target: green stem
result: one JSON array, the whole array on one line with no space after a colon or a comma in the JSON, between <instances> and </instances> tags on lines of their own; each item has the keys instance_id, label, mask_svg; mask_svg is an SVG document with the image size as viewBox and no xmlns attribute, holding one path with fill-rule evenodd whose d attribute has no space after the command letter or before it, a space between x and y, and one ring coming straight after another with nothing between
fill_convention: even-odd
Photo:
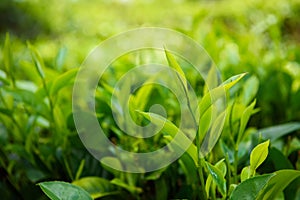
<instances>
[{"instance_id":1,"label":"green stem","mask_svg":"<svg viewBox=\"0 0 300 200\"><path fill-rule=\"evenodd\" d=\"M229 190L231 183L231 168L229 159L229 155L230 154L226 153L225 158L225 162L227 167L227 171L226 178L227 182L226 183L228 184L226 185Z\"/></svg>"},{"instance_id":2,"label":"green stem","mask_svg":"<svg viewBox=\"0 0 300 200\"><path fill-rule=\"evenodd\" d=\"M201 188L202 194L202 198L203 200L207 200L207 196L205 190L204 174L204 170L203 159L200 159L199 157L198 166L198 171L200 179Z\"/></svg>"},{"instance_id":3,"label":"green stem","mask_svg":"<svg viewBox=\"0 0 300 200\"><path fill-rule=\"evenodd\" d=\"M238 173L237 175L238 171L238 150L235 150L234 153L234 161L233 165L234 165L233 169L234 183L236 183L237 185L238 181Z\"/></svg>"}]
</instances>

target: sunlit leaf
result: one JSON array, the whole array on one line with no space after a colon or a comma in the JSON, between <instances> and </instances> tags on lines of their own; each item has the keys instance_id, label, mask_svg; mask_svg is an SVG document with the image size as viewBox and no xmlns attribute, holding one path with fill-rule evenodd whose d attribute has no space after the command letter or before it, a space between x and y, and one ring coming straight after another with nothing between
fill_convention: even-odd
<instances>
[{"instance_id":1,"label":"sunlit leaf","mask_svg":"<svg viewBox=\"0 0 300 200\"><path fill-rule=\"evenodd\" d=\"M180 79L182 83L187 90L187 81L184 73L182 69L178 63L173 55L166 49L165 48L165 53L169 64L170 66L171 67L178 72L179 76L179 81Z\"/></svg>"},{"instance_id":2,"label":"sunlit leaf","mask_svg":"<svg viewBox=\"0 0 300 200\"><path fill-rule=\"evenodd\" d=\"M260 144L255 147L252 151L250 155L250 166L251 174L255 173L255 171L264 161L267 157L268 153L269 140L267 140L267 141Z\"/></svg>"},{"instance_id":3,"label":"sunlit leaf","mask_svg":"<svg viewBox=\"0 0 300 200\"><path fill-rule=\"evenodd\" d=\"M72 182L73 185L75 185L79 186L89 193L93 199L94 199L106 196L113 195L119 193L114 189L114 185L110 183L110 181L100 177L85 177L78 180Z\"/></svg>"},{"instance_id":4,"label":"sunlit leaf","mask_svg":"<svg viewBox=\"0 0 300 200\"><path fill-rule=\"evenodd\" d=\"M245 73L244 73L232 77L225 81L224 82L222 85L211 90L203 96L203 97L199 103L200 114L202 114L206 112L209 107L219 99L225 96L227 91L232 87L247 74Z\"/></svg>"},{"instance_id":5,"label":"sunlit leaf","mask_svg":"<svg viewBox=\"0 0 300 200\"><path fill-rule=\"evenodd\" d=\"M258 91L259 87L259 81L257 77L253 75L251 77L247 79L243 85L243 91L242 100L244 105L248 105L255 97Z\"/></svg>"},{"instance_id":6,"label":"sunlit leaf","mask_svg":"<svg viewBox=\"0 0 300 200\"><path fill-rule=\"evenodd\" d=\"M51 86L50 91L50 95L53 96L57 95L58 92L63 88L67 86L69 86L73 84L77 73L78 71L78 69L72 69L59 76L54 80L52 85Z\"/></svg>"},{"instance_id":7,"label":"sunlit leaf","mask_svg":"<svg viewBox=\"0 0 300 200\"><path fill-rule=\"evenodd\" d=\"M30 49L32 59L34 62L36 69L38 73L42 79L45 79L45 74L43 69L45 66L44 67L44 62L42 58L38 52L35 47L28 42L27 44L29 49Z\"/></svg>"},{"instance_id":8,"label":"sunlit leaf","mask_svg":"<svg viewBox=\"0 0 300 200\"><path fill-rule=\"evenodd\" d=\"M250 118L254 111L255 103L256 105L256 100L254 100L244 111L241 118L240 126L238 134L237 143L236 141L237 147L241 141L242 141L245 136L245 129L248 122Z\"/></svg>"},{"instance_id":9,"label":"sunlit leaf","mask_svg":"<svg viewBox=\"0 0 300 200\"><path fill-rule=\"evenodd\" d=\"M241 175L241 182L242 182L248 179L249 177L250 179L250 166L247 166L243 168L240 177Z\"/></svg>"},{"instance_id":10,"label":"sunlit leaf","mask_svg":"<svg viewBox=\"0 0 300 200\"><path fill-rule=\"evenodd\" d=\"M159 115L152 113L137 111L138 112L143 115L146 119L150 121L156 125L160 127L162 127L161 132L165 133L165 134L169 135L173 138L177 135L178 140L174 140L175 144L180 148L184 146L186 146L187 143L191 143L187 150L185 151L189 154L196 164L198 163L198 159L197 148L190 140L178 127L168 120ZM186 149L181 149L184 150Z\"/></svg>"}]
</instances>

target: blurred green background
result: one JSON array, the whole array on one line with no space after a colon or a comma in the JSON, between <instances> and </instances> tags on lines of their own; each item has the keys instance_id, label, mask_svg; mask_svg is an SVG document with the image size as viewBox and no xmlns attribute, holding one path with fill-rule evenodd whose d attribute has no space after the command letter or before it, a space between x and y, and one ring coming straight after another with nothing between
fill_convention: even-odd
<instances>
[{"instance_id":1,"label":"blurred green background","mask_svg":"<svg viewBox=\"0 0 300 200\"><path fill-rule=\"evenodd\" d=\"M102 41L111 36L133 28L153 26L171 28L184 33L191 37L204 47L222 72L224 79L241 72L249 72L255 74L261 82L260 88L259 105L264 106L256 125L261 126L287 121L299 119L299 106L297 100L300 84L299 80L300 38L300 11L299 0L285 0L267 1L249 0L243 1L233 0L223 1L169 0L165 1L151 0L138 1L130 0L105 0L93 0L89 1L79 0L72 0L62 1L54 0L50 2L17 0L19 1L4 0L0 1L0 40L3 45L6 31L10 33L13 41L13 49L17 66L21 60L28 60L29 55L24 41L28 40L35 45L40 52L46 63L50 67L54 65L53 60L60 56L58 68L68 69L80 66L84 59L93 48Z\"/></svg>"}]
</instances>

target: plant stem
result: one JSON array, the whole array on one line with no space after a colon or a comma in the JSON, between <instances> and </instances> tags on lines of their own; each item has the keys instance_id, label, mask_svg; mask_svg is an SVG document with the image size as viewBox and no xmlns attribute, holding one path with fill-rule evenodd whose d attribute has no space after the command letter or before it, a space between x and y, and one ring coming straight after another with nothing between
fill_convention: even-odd
<instances>
[{"instance_id":1,"label":"plant stem","mask_svg":"<svg viewBox=\"0 0 300 200\"><path fill-rule=\"evenodd\" d=\"M205 190L204 174L204 172L203 159L200 159L199 157L198 166L198 171L200 179L201 188L203 200L207 200L207 196Z\"/></svg>"},{"instance_id":2,"label":"plant stem","mask_svg":"<svg viewBox=\"0 0 300 200\"><path fill-rule=\"evenodd\" d=\"M237 185L238 181L238 174L237 176L238 170L238 150L235 150L234 152L234 156L233 171L234 183L236 183Z\"/></svg>"},{"instance_id":3,"label":"plant stem","mask_svg":"<svg viewBox=\"0 0 300 200\"><path fill-rule=\"evenodd\" d=\"M226 177L227 181L227 185L226 185L229 190L231 183L231 168L229 159L229 155L227 152L225 156L225 161L227 168L227 172Z\"/></svg>"}]
</instances>

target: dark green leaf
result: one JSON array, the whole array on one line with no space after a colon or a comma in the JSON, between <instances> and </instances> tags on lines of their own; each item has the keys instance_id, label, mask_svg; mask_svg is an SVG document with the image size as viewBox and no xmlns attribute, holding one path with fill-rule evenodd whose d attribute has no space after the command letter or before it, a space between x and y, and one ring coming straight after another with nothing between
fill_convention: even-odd
<instances>
[{"instance_id":1,"label":"dark green leaf","mask_svg":"<svg viewBox=\"0 0 300 200\"><path fill-rule=\"evenodd\" d=\"M279 125L273 126L266 128L258 130L258 131L264 139L270 139L271 143L272 142L279 138L299 129L300 129L300 123L298 122L292 122L288 123Z\"/></svg>"},{"instance_id":2,"label":"dark green leaf","mask_svg":"<svg viewBox=\"0 0 300 200\"><path fill-rule=\"evenodd\" d=\"M38 184L46 195L52 200L92 200L91 196L85 190L78 186L73 185L69 183L57 181L53 181L49 182L43 182Z\"/></svg>"},{"instance_id":3,"label":"dark green leaf","mask_svg":"<svg viewBox=\"0 0 300 200\"><path fill-rule=\"evenodd\" d=\"M266 186L268 182L274 175L275 174L268 174L264 175L258 176L248 179L241 183L235 188L230 197L231 200L256 200L260 192Z\"/></svg>"},{"instance_id":4,"label":"dark green leaf","mask_svg":"<svg viewBox=\"0 0 300 200\"><path fill-rule=\"evenodd\" d=\"M216 184L219 190L223 196L225 195L227 190L226 187L226 181L222 172L223 171L221 171L216 167L207 162L206 161L206 165L210 174L211 175L213 180Z\"/></svg>"},{"instance_id":5,"label":"dark green leaf","mask_svg":"<svg viewBox=\"0 0 300 200\"><path fill-rule=\"evenodd\" d=\"M269 181L267 185L260 194L257 200L264 200L275 199L276 196L281 192L294 180L298 177L300 176L300 171L294 170L279 170L278 172L277 170Z\"/></svg>"}]
</instances>

